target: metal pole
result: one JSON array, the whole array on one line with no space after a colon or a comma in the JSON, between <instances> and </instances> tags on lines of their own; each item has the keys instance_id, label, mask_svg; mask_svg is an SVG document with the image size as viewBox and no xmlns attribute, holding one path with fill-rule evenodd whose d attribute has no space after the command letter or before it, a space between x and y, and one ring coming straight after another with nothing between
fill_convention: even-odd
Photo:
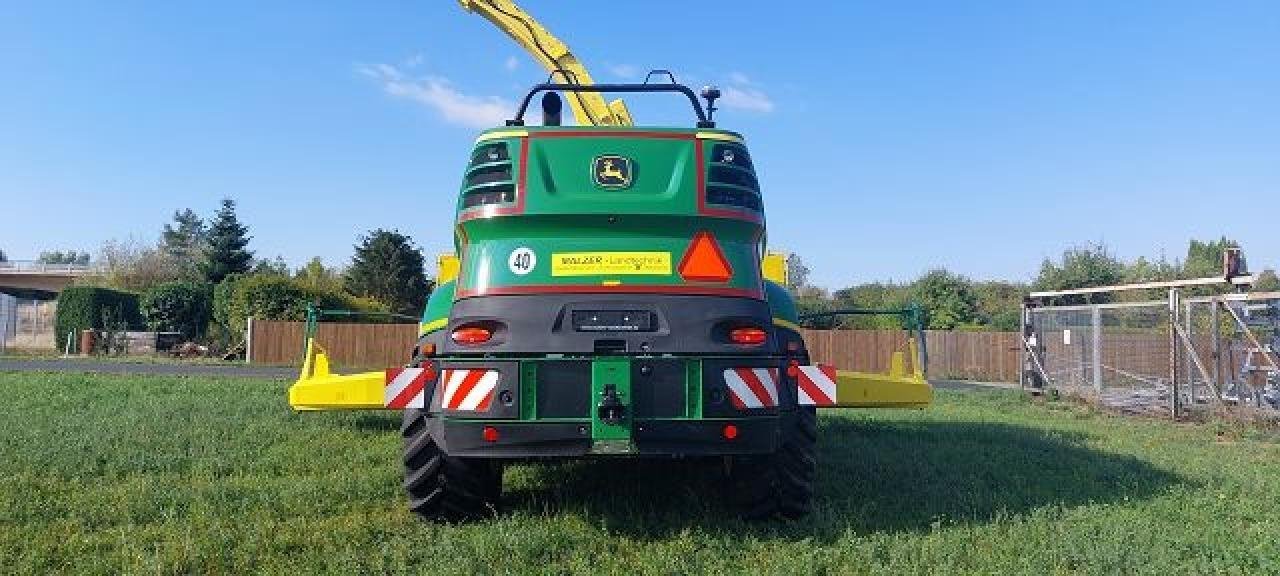
<instances>
[{"instance_id":1,"label":"metal pole","mask_svg":"<svg viewBox=\"0 0 1280 576\"><path fill-rule=\"evenodd\" d=\"M1182 322L1184 326L1184 331L1183 335L1188 337L1183 342L1185 349L1183 350L1181 372L1188 380L1188 395L1194 403L1196 381L1192 363L1191 356L1198 353L1194 347L1194 343L1189 337L1192 331L1192 307L1190 303L1185 303L1180 299L1179 303L1182 305L1180 309L1184 315Z\"/></svg>"},{"instance_id":2,"label":"metal pole","mask_svg":"<svg viewBox=\"0 0 1280 576\"><path fill-rule=\"evenodd\" d=\"M1180 417L1181 411L1178 380L1179 379L1176 326L1178 319L1178 292L1177 288L1171 288L1168 293L1168 321L1169 371L1171 397L1170 402L1170 409L1172 418L1176 419Z\"/></svg>"},{"instance_id":3,"label":"metal pole","mask_svg":"<svg viewBox=\"0 0 1280 576\"><path fill-rule=\"evenodd\" d=\"M1024 301L1021 306L1021 321L1019 339L1021 344L1019 347L1019 361L1018 365L1019 383L1021 389L1025 391L1027 387L1027 371L1029 359L1027 353L1026 336L1027 338L1027 328L1030 324L1030 313L1026 302Z\"/></svg>"},{"instance_id":4,"label":"metal pole","mask_svg":"<svg viewBox=\"0 0 1280 576\"><path fill-rule=\"evenodd\" d=\"M1221 370L1221 360L1222 362L1219 307L1221 303L1220 299L1214 298L1210 303L1210 322L1213 365L1211 374L1213 381L1215 392L1221 400L1221 394L1223 390L1223 384Z\"/></svg>"},{"instance_id":5,"label":"metal pole","mask_svg":"<svg viewBox=\"0 0 1280 576\"><path fill-rule=\"evenodd\" d=\"M923 315L921 306L917 302L912 302L909 308L911 321L914 328L917 340L917 358L913 360L918 361L921 368L921 372L927 380L929 371L928 366L928 358L927 337L926 328L923 321Z\"/></svg>"},{"instance_id":6,"label":"metal pole","mask_svg":"<svg viewBox=\"0 0 1280 576\"><path fill-rule=\"evenodd\" d=\"M1101 395L1103 386L1102 375L1102 356L1101 358L1102 338L1101 309L1095 307L1092 311L1092 358L1093 386L1097 394Z\"/></svg>"}]
</instances>

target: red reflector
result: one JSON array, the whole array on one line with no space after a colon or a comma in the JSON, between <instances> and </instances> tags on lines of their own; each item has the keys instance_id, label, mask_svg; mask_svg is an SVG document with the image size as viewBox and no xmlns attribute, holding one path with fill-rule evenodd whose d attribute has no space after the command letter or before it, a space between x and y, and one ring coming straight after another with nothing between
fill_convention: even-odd
<instances>
[{"instance_id":1,"label":"red reflector","mask_svg":"<svg viewBox=\"0 0 1280 576\"><path fill-rule=\"evenodd\" d=\"M729 337L730 341L736 344L747 345L758 345L764 343L767 338L767 332L762 329L754 327L733 328L729 333Z\"/></svg>"},{"instance_id":2,"label":"red reflector","mask_svg":"<svg viewBox=\"0 0 1280 576\"><path fill-rule=\"evenodd\" d=\"M737 438L739 433L738 429L734 424L728 424L723 427L722 433L723 437L728 440L733 440Z\"/></svg>"},{"instance_id":3,"label":"red reflector","mask_svg":"<svg viewBox=\"0 0 1280 576\"><path fill-rule=\"evenodd\" d=\"M684 255L678 267L679 275L687 281L726 282L732 277L732 271L730 266L715 240L709 232L703 231L695 235Z\"/></svg>"},{"instance_id":4,"label":"red reflector","mask_svg":"<svg viewBox=\"0 0 1280 576\"><path fill-rule=\"evenodd\" d=\"M485 426L482 431L482 435L484 440L491 443L496 442L499 438L499 434L496 428L489 426Z\"/></svg>"},{"instance_id":5,"label":"red reflector","mask_svg":"<svg viewBox=\"0 0 1280 576\"><path fill-rule=\"evenodd\" d=\"M798 361L792 359L788 364L786 371L788 376L794 378L798 377L799 373L799 368Z\"/></svg>"},{"instance_id":6,"label":"red reflector","mask_svg":"<svg viewBox=\"0 0 1280 576\"><path fill-rule=\"evenodd\" d=\"M462 327L453 331L451 335L452 340L460 344L469 345L480 344L488 341L492 337L492 333L488 328L474 327Z\"/></svg>"}]
</instances>

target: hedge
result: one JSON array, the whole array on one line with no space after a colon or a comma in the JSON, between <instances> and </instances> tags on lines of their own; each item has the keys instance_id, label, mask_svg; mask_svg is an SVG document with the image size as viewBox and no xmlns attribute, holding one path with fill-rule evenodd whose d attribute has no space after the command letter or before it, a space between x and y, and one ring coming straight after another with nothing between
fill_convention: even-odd
<instances>
[{"instance_id":1,"label":"hedge","mask_svg":"<svg viewBox=\"0 0 1280 576\"><path fill-rule=\"evenodd\" d=\"M267 274L252 275L231 275L215 287L213 299L213 314L215 322L226 328L230 334L244 334L249 317L271 320L289 320L300 321L305 319L307 307L312 304L324 309L338 309L371 312L386 312L385 306L373 300L354 297L347 294L322 291L304 287L296 280L283 276Z\"/></svg>"},{"instance_id":2,"label":"hedge","mask_svg":"<svg viewBox=\"0 0 1280 576\"><path fill-rule=\"evenodd\" d=\"M89 286L69 286L58 295L55 322L55 345L61 347L68 333L74 331L75 335L72 339L72 351L78 351L79 341L79 331L87 329L99 330L123 328L134 329L141 328L143 323L139 308L139 298L137 294L105 288Z\"/></svg>"},{"instance_id":3,"label":"hedge","mask_svg":"<svg viewBox=\"0 0 1280 576\"><path fill-rule=\"evenodd\" d=\"M212 300L212 288L207 283L187 281L172 281L157 285L147 290L141 295L140 302L141 312L150 330L179 332L187 339L194 339L204 334L211 316Z\"/></svg>"}]
</instances>

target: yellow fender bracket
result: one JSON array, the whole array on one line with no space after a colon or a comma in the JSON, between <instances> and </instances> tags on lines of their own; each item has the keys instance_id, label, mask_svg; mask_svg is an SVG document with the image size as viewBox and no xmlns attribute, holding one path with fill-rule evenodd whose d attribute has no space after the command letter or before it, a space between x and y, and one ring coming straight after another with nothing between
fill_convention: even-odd
<instances>
[{"instance_id":1,"label":"yellow fender bracket","mask_svg":"<svg viewBox=\"0 0 1280 576\"><path fill-rule=\"evenodd\" d=\"M381 371L344 375L330 374L328 358L323 349L311 339L308 339L306 357L299 377L289 390L289 404L294 410L307 411L343 409L383 409L386 373Z\"/></svg>"},{"instance_id":2,"label":"yellow fender bracket","mask_svg":"<svg viewBox=\"0 0 1280 576\"><path fill-rule=\"evenodd\" d=\"M925 378L923 371L917 362L913 373L906 372L903 352L895 352L890 358L890 369L888 374L877 374L838 370L836 374L836 407L864 407L907 408L928 406L932 400L932 388ZM914 358L920 357L916 354L916 344L914 338L909 341L909 347Z\"/></svg>"}]
</instances>

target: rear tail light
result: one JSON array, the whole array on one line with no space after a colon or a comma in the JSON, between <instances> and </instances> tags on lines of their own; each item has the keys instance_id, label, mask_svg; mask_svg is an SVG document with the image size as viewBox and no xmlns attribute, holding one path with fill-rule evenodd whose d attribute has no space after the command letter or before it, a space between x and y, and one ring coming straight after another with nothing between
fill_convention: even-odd
<instances>
[{"instance_id":1,"label":"rear tail light","mask_svg":"<svg viewBox=\"0 0 1280 576\"><path fill-rule=\"evenodd\" d=\"M767 332L761 328L753 327L741 327L730 330L729 335L729 340L735 344L746 345L759 345L764 343L767 338Z\"/></svg>"},{"instance_id":2,"label":"rear tail light","mask_svg":"<svg viewBox=\"0 0 1280 576\"><path fill-rule=\"evenodd\" d=\"M482 429L482 436L485 441L491 443L496 442L499 438L499 433L497 429L491 426L487 426Z\"/></svg>"},{"instance_id":3,"label":"rear tail light","mask_svg":"<svg viewBox=\"0 0 1280 576\"><path fill-rule=\"evenodd\" d=\"M727 440L734 440L738 437L739 431L737 427L733 424L728 424L723 427L722 432L722 436Z\"/></svg>"},{"instance_id":4,"label":"rear tail light","mask_svg":"<svg viewBox=\"0 0 1280 576\"><path fill-rule=\"evenodd\" d=\"M451 339L458 344L467 345L475 345L482 344L489 341L492 337L493 333L490 329L478 326L466 326L455 329L451 335Z\"/></svg>"}]
</instances>

